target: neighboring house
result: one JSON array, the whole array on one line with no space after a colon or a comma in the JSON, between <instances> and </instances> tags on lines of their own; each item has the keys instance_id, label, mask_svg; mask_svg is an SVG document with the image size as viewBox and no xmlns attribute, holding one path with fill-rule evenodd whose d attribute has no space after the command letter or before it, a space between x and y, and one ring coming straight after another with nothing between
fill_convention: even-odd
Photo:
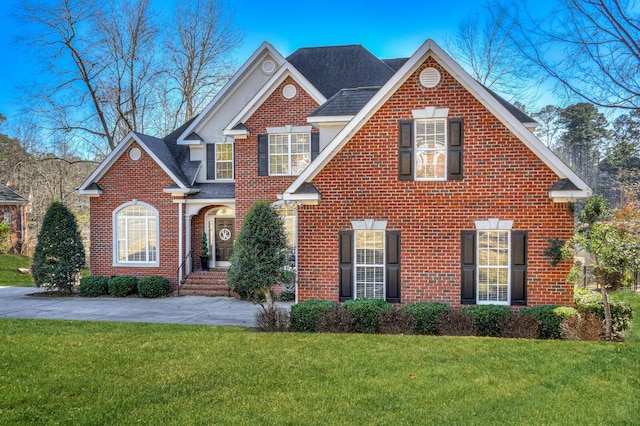
<instances>
[{"instance_id":1,"label":"neighboring house","mask_svg":"<svg viewBox=\"0 0 640 426\"><path fill-rule=\"evenodd\" d=\"M318 298L342 301L358 297L380 297L392 302L440 301L451 305L493 303L509 305L572 304L572 286L566 282L570 261L554 267L544 253L552 238L568 239L573 233L573 214L569 204L590 194L590 188L531 133L536 122L471 78L450 56L429 39L410 58L379 60L360 45L298 49L286 59L266 42L253 54L203 112L163 139L131 132L83 184L78 192L91 196L91 271L97 275L164 275L175 285L194 268L198 269L202 232L210 237L211 266L227 266L234 238L250 206L258 199L271 199L282 213L294 252L298 274L297 301Z\"/></svg>"},{"instance_id":2,"label":"neighboring house","mask_svg":"<svg viewBox=\"0 0 640 426\"><path fill-rule=\"evenodd\" d=\"M23 247L27 240L27 210L29 201L16 193L16 192L4 185L0 184L0 222L4 222L8 224L12 230L11 241L12 250L17 253L22 253Z\"/></svg>"}]
</instances>

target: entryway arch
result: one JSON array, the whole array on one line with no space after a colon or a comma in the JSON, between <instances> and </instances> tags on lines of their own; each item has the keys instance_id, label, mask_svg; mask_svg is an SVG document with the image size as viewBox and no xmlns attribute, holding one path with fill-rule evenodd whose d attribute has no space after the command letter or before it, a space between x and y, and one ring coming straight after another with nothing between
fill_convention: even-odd
<instances>
[{"instance_id":1,"label":"entryway arch","mask_svg":"<svg viewBox=\"0 0 640 426\"><path fill-rule=\"evenodd\" d=\"M210 257L209 264L210 267L224 267L230 265L229 260L232 250L235 237L235 210L227 206L220 206L209 210L205 216L205 231L208 237Z\"/></svg>"}]
</instances>

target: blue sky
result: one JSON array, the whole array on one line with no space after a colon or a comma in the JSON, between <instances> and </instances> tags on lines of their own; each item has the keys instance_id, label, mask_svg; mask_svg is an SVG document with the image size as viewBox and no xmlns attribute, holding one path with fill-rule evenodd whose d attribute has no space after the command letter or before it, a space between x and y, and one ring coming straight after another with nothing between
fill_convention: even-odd
<instances>
[{"instance_id":1,"label":"blue sky","mask_svg":"<svg viewBox=\"0 0 640 426\"><path fill-rule=\"evenodd\" d=\"M239 67L263 41L268 41L285 56L300 47L353 44L362 44L374 54L382 58L406 57L410 55L429 37L442 46L447 35L455 32L461 20L471 14L479 12L484 0L460 0L453 2L426 0L394 0L381 2L372 0L324 0L318 1L296 0L226 0L226 4L233 9L235 24L244 33L244 38L235 55ZM21 28L9 15L20 0L2 0L0 6L0 56L3 60L0 69L0 112L10 119L18 115L15 100L19 95L17 86L28 81L29 75L38 70L21 48L14 46L14 40ZM162 13L170 13L172 0L150 0L162 9ZM535 4L544 4L549 0L543 0Z\"/></svg>"}]
</instances>

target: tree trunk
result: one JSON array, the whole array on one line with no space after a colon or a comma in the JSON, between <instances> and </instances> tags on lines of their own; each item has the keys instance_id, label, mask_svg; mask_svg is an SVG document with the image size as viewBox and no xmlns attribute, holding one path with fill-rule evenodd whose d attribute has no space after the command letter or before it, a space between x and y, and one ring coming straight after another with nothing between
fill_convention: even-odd
<instances>
[{"instance_id":1,"label":"tree trunk","mask_svg":"<svg viewBox=\"0 0 640 426\"><path fill-rule=\"evenodd\" d=\"M268 287L263 287L263 291L265 296L265 300L267 304L268 309L272 309L274 307L274 303L273 298L271 293L271 289Z\"/></svg>"},{"instance_id":2,"label":"tree trunk","mask_svg":"<svg viewBox=\"0 0 640 426\"><path fill-rule=\"evenodd\" d=\"M608 292L605 286L601 284L601 292L603 301L605 321L605 340L610 342L612 335L612 319L608 296Z\"/></svg>"}]
</instances>

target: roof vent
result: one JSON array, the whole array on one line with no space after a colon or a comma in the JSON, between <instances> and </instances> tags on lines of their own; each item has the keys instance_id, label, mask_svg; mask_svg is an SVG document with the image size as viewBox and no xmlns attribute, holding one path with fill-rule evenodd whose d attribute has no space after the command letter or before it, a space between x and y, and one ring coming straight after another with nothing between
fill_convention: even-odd
<instances>
[{"instance_id":1,"label":"roof vent","mask_svg":"<svg viewBox=\"0 0 640 426\"><path fill-rule=\"evenodd\" d=\"M432 67L428 67L423 70L420 74L420 83L426 88L432 88L438 85L440 81L441 77L440 73L437 69Z\"/></svg>"},{"instance_id":2,"label":"roof vent","mask_svg":"<svg viewBox=\"0 0 640 426\"><path fill-rule=\"evenodd\" d=\"M274 73L276 68L276 65L274 61L270 59L266 59L262 64L261 68L262 68L263 73L267 75L270 75Z\"/></svg>"},{"instance_id":3,"label":"roof vent","mask_svg":"<svg viewBox=\"0 0 640 426\"><path fill-rule=\"evenodd\" d=\"M283 87L282 92L283 96L287 99L291 99L296 96L297 92L297 87L292 84L288 84Z\"/></svg>"}]
</instances>

